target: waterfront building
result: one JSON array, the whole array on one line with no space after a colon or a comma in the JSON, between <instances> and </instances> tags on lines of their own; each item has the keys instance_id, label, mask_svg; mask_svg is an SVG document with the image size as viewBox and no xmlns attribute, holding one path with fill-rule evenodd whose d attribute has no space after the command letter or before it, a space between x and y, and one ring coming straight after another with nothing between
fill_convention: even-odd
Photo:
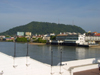
<instances>
[{"instance_id":1,"label":"waterfront building","mask_svg":"<svg viewBox=\"0 0 100 75\"><path fill-rule=\"evenodd\" d=\"M60 40L64 41L66 38L67 34L58 34L56 38L56 40Z\"/></svg>"},{"instance_id":2,"label":"waterfront building","mask_svg":"<svg viewBox=\"0 0 100 75\"><path fill-rule=\"evenodd\" d=\"M63 43L61 44L66 45L87 45L87 42L85 42L85 34L82 35L81 33L80 35L75 33L73 34L69 35L71 34L65 34L61 35L63 34L57 35L56 40L61 41L63 41Z\"/></svg>"},{"instance_id":3,"label":"waterfront building","mask_svg":"<svg viewBox=\"0 0 100 75\"><path fill-rule=\"evenodd\" d=\"M94 32L88 32L87 34L86 32L85 41L88 42L89 44L93 43L92 44L98 43L96 44L100 43L100 33Z\"/></svg>"},{"instance_id":4,"label":"waterfront building","mask_svg":"<svg viewBox=\"0 0 100 75\"><path fill-rule=\"evenodd\" d=\"M94 32L90 32L90 31L87 33L82 34L73 32L73 33L68 32L64 33L66 32L63 33L59 32L61 33L57 35L56 40L51 40L49 41L50 43L51 44L64 45L79 46L85 46L89 47L91 45L95 45L99 43L100 41L100 33Z\"/></svg>"}]
</instances>

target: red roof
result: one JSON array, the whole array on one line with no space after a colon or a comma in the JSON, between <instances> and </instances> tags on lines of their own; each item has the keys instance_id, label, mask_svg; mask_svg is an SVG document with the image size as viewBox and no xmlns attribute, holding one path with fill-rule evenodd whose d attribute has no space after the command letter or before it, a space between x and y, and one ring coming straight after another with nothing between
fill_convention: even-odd
<instances>
[{"instance_id":1,"label":"red roof","mask_svg":"<svg viewBox=\"0 0 100 75\"><path fill-rule=\"evenodd\" d=\"M95 36L100 36L100 33L96 33L98 34L95 34Z\"/></svg>"},{"instance_id":2,"label":"red roof","mask_svg":"<svg viewBox=\"0 0 100 75\"><path fill-rule=\"evenodd\" d=\"M59 34L56 36L67 36L67 34Z\"/></svg>"},{"instance_id":3,"label":"red roof","mask_svg":"<svg viewBox=\"0 0 100 75\"><path fill-rule=\"evenodd\" d=\"M97 34L97 32L92 32L95 33Z\"/></svg>"}]
</instances>

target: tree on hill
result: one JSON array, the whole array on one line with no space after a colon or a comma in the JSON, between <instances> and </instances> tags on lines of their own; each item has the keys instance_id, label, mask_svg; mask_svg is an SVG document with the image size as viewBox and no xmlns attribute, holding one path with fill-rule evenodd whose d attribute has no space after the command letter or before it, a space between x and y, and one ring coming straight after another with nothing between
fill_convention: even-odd
<instances>
[{"instance_id":1,"label":"tree on hill","mask_svg":"<svg viewBox=\"0 0 100 75\"><path fill-rule=\"evenodd\" d=\"M0 34L5 35L14 35L18 32L32 32L32 34L37 34L35 33L40 34L52 33L52 32L57 34L61 32L74 32L79 33L77 32L82 33L84 33L86 31L84 30L80 27L73 25L57 24L55 23L41 22L33 22L35 21L31 22L25 25L15 27L6 31L7 32L0 33Z\"/></svg>"}]
</instances>

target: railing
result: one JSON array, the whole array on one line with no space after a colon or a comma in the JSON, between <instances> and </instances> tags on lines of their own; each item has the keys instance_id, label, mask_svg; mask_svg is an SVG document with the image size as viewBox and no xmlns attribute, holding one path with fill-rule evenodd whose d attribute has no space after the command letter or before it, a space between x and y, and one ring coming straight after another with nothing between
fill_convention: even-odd
<instances>
[{"instance_id":1,"label":"railing","mask_svg":"<svg viewBox=\"0 0 100 75\"><path fill-rule=\"evenodd\" d=\"M85 39L87 41L100 41L100 37L98 36L86 36Z\"/></svg>"}]
</instances>

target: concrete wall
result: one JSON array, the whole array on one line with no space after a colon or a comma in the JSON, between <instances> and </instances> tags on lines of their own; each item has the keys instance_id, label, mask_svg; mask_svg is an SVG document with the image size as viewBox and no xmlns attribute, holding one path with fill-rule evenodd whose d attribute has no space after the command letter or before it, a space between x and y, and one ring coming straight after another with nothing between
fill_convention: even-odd
<instances>
[{"instance_id":1,"label":"concrete wall","mask_svg":"<svg viewBox=\"0 0 100 75\"><path fill-rule=\"evenodd\" d=\"M100 58L93 58L89 59L77 60L74 61L62 62L63 66L64 64L63 68L64 68L69 71L70 71L70 74L73 75L74 72L82 71L91 69L98 68L98 66L100 62Z\"/></svg>"},{"instance_id":2,"label":"concrete wall","mask_svg":"<svg viewBox=\"0 0 100 75\"><path fill-rule=\"evenodd\" d=\"M29 58L25 57L22 57L14 58L10 56L6 55L2 53L0 53L0 74L3 70L3 74L1 75L49 75L50 73L50 66L46 64L44 64L35 60L32 59L28 57ZM29 66L25 65L28 64L29 64ZM29 62L26 62L27 61Z\"/></svg>"},{"instance_id":3,"label":"concrete wall","mask_svg":"<svg viewBox=\"0 0 100 75\"><path fill-rule=\"evenodd\" d=\"M2 75L73 75L74 72L76 72L89 69L97 68L98 67L98 63L97 65L96 63L100 62L100 61L99 57L98 60L96 57L96 59L94 58L81 60L71 61L66 62L62 62L63 66L58 66L60 65L56 66L52 66L52 68L50 65L43 63L40 62L30 58L31 57L20 57L14 58L11 56L9 56L0 52L0 73L2 73Z\"/></svg>"}]
</instances>

